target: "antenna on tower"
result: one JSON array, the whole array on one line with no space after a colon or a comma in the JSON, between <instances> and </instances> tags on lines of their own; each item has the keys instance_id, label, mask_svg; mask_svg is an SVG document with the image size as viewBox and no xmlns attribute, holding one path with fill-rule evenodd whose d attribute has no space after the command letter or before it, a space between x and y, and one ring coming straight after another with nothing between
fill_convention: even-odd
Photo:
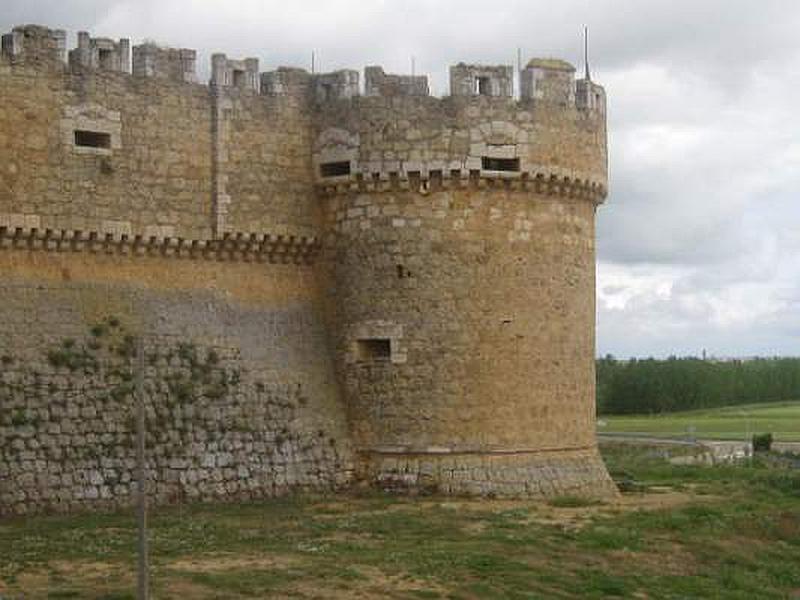
<instances>
[{"instance_id":1,"label":"antenna on tower","mask_svg":"<svg viewBox=\"0 0 800 600\"><path fill-rule=\"evenodd\" d=\"M591 81L590 72L588 53L588 26L584 26L584 50L585 72L585 78L587 81Z\"/></svg>"},{"instance_id":2,"label":"antenna on tower","mask_svg":"<svg viewBox=\"0 0 800 600\"><path fill-rule=\"evenodd\" d=\"M415 75L415 58L412 54L411 59L411 74L413 78Z\"/></svg>"},{"instance_id":3,"label":"antenna on tower","mask_svg":"<svg viewBox=\"0 0 800 600\"><path fill-rule=\"evenodd\" d=\"M315 72L315 51L312 50L311 55L311 73L314 74Z\"/></svg>"}]
</instances>

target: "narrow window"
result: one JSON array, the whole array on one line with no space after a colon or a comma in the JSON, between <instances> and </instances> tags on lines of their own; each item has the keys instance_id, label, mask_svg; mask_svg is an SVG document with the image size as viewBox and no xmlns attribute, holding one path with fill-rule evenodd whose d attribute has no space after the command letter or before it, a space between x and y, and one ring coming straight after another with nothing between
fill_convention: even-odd
<instances>
[{"instance_id":1,"label":"narrow window","mask_svg":"<svg viewBox=\"0 0 800 600\"><path fill-rule=\"evenodd\" d=\"M371 338L367 339L358 339L356 345L357 360L364 362L387 361L391 359L391 343L389 339L381 338Z\"/></svg>"},{"instance_id":2,"label":"narrow window","mask_svg":"<svg viewBox=\"0 0 800 600\"><path fill-rule=\"evenodd\" d=\"M333 177L350 175L351 169L350 161L340 161L338 162L321 163L320 168L320 173L322 177Z\"/></svg>"},{"instance_id":3,"label":"narrow window","mask_svg":"<svg viewBox=\"0 0 800 600\"><path fill-rule=\"evenodd\" d=\"M76 146L84 147L101 148L110 149L111 145L111 135L108 133L84 130L75 130L74 135L74 142Z\"/></svg>"},{"instance_id":4,"label":"narrow window","mask_svg":"<svg viewBox=\"0 0 800 600\"><path fill-rule=\"evenodd\" d=\"M519 158L514 158L510 159L506 158L502 158L482 157L482 170L497 171L520 172L520 162Z\"/></svg>"},{"instance_id":5,"label":"narrow window","mask_svg":"<svg viewBox=\"0 0 800 600\"><path fill-rule=\"evenodd\" d=\"M245 72L241 70L233 70L233 87L240 88L245 88Z\"/></svg>"},{"instance_id":6,"label":"narrow window","mask_svg":"<svg viewBox=\"0 0 800 600\"><path fill-rule=\"evenodd\" d=\"M478 95L491 96L491 81L489 77L477 77L477 91Z\"/></svg>"},{"instance_id":7,"label":"narrow window","mask_svg":"<svg viewBox=\"0 0 800 600\"><path fill-rule=\"evenodd\" d=\"M321 86L323 99L325 101L331 100L333 97L333 89L332 84L323 83Z\"/></svg>"},{"instance_id":8,"label":"narrow window","mask_svg":"<svg viewBox=\"0 0 800 600\"><path fill-rule=\"evenodd\" d=\"M112 70L112 51L108 49L98 49L98 62L101 69L108 70Z\"/></svg>"}]
</instances>

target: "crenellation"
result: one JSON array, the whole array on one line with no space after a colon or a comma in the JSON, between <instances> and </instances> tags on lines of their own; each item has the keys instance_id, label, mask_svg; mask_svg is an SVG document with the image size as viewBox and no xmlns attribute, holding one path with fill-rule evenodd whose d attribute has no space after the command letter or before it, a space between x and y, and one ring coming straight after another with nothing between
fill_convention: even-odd
<instances>
[{"instance_id":1,"label":"crenellation","mask_svg":"<svg viewBox=\"0 0 800 600\"><path fill-rule=\"evenodd\" d=\"M126 505L131 500L127 416L132 339L147 339L149 429L155 437L151 494L154 501L262 498L294 491L336 489L359 481L383 488L516 497L573 493L589 496L614 495L594 441L594 217L608 190L605 91L562 61L533 59L521 74L520 101L513 99L511 66L457 65L451 69L452 96L431 97L426 76L387 74L377 65L365 68L363 96L358 70L317 74L286 66L260 74L258 60L213 55L210 85L196 85L196 51L143 44L133 47L132 74L127 67L127 44L82 34L66 69L59 32L27 25L4 37L0 75L0 294L0 436L13 442L0 445L0 514L81 510ZM39 463L55 477L50 484L31 477ZM57 444L47 437L54 426L65 432ZM109 466L99 469L95 453L108 454Z\"/></svg>"},{"instance_id":2,"label":"crenellation","mask_svg":"<svg viewBox=\"0 0 800 600\"><path fill-rule=\"evenodd\" d=\"M268 96L295 96L299 98L306 98L309 90L312 79L311 75L304 69L289 67L281 67L274 71L264 72L260 74L261 94Z\"/></svg>"},{"instance_id":3,"label":"crenellation","mask_svg":"<svg viewBox=\"0 0 800 600\"><path fill-rule=\"evenodd\" d=\"M429 96L428 76L424 75L404 75L386 74L381 66L367 66L365 70L365 96L384 96L388 97L400 95L423 96Z\"/></svg>"},{"instance_id":4,"label":"crenellation","mask_svg":"<svg viewBox=\"0 0 800 600\"><path fill-rule=\"evenodd\" d=\"M133 65L132 72L135 77L151 77L167 79L179 82L197 83L196 66L196 51L191 49L164 48L151 43L133 46Z\"/></svg>"},{"instance_id":5,"label":"crenellation","mask_svg":"<svg viewBox=\"0 0 800 600\"><path fill-rule=\"evenodd\" d=\"M66 53L66 30L52 29L36 25L15 26L11 32L2 36L2 54L7 58L13 61L32 65L39 64L55 67L61 67L65 63Z\"/></svg>"},{"instance_id":6,"label":"crenellation","mask_svg":"<svg viewBox=\"0 0 800 600\"><path fill-rule=\"evenodd\" d=\"M606 111L605 91L603 87L587 79L581 79L576 82L576 104L579 109L597 113L604 115Z\"/></svg>"},{"instance_id":7,"label":"crenellation","mask_svg":"<svg viewBox=\"0 0 800 600\"><path fill-rule=\"evenodd\" d=\"M520 93L521 99L548 102L566 106L573 106L576 102L575 68L568 62L557 59L532 59L520 73Z\"/></svg>"},{"instance_id":8,"label":"crenellation","mask_svg":"<svg viewBox=\"0 0 800 600\"><path fill-rule=\"evenodd\" d=\"M91 37L88 32L82 31L78 33L78 46L69 52L69 67L98 70L109 72L130 73L130 40L123 38L116 41L109 38L99 38Z\"/></svg>"},{"instance_id":9,"label":"crenellation","mask_svg":"<svg viewBox=\"0 0 800 600\"><path fill-rule=\"evenodd\" d=\"M224 53L214 53L212 57L212 72L210 86L218 88L230 88L258 93L260 88L259 73L259 62L257 58L247 58L240 60L228 59Z\"/></svg>"},{"instance_id":10,"label":"crenellation","mask_svg":"<svg viewBox=\"0 0 800 600\"><path fill-rule=\"evenodd\" d=\"M359 72L354 70L339 70L330 73L316 74L312 75L312 85L314 98L317 102L322 103L335 100L355 98L360 95L359 80Z\"/></svg>"},{"instance_id":11,"label":"crenellation","mask_svg":"<svg viewBox=\"0 0 800 600\"><path fill-rule=\"evenodd\" d=\"M450 67L450 92L452 96L462 96L513 97L513 67L505 65L496 66L476 65L461 63Z\"/></svg>"}]
</instances>

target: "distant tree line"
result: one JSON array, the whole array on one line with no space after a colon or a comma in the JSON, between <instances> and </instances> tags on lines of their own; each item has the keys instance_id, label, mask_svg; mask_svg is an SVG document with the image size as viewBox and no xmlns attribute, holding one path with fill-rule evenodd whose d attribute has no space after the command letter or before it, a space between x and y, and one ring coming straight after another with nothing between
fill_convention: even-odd
<instances>
[{"instance_id":1,"label":"distant tree line","mask_svg":"<svg viewBox=\"0 0 800 600\"><path fill-rule=\"evenodd\" d=\"M665 360L648 359L621 361L609 355L597 360L597 400L599 414L647 414L718 407L729 405L744 404L800 399L800 358L763 358L721 361L671 357Z\"/></svg>"}]
</instances>

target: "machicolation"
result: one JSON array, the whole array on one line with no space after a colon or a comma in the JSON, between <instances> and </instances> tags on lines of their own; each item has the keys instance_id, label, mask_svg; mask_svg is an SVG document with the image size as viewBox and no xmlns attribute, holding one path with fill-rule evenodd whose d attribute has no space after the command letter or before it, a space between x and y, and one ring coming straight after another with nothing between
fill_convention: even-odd
<instances>
[{"instance_id":1,"label":"machicolation","mask_svg":"<svg viewBox=\"0 0 800 600\"><path fill-rule=\"evenodd\" d=\"M78 35L78 47L67 51L65 32L28 24L3 36L0 57L0 355L0 515L79 510L130 504L133 490L132 343L144 339L149 491L156 502L267 497L303 490L341 489L358 481L389 489L504 497L615 494L597 451L594 432L595 211L607 195L606 112L604 89L561 60L533 59L519 72L519 99L515 98L513 67L455 64L450 71L451 96L430 97L427 77L386 74L380 66L366 67L363 91L358 70L312 73L290 67L261 73L258 59L213 54L209 85L197 84L195 51Z\"/></svg>"}]
</instances>

